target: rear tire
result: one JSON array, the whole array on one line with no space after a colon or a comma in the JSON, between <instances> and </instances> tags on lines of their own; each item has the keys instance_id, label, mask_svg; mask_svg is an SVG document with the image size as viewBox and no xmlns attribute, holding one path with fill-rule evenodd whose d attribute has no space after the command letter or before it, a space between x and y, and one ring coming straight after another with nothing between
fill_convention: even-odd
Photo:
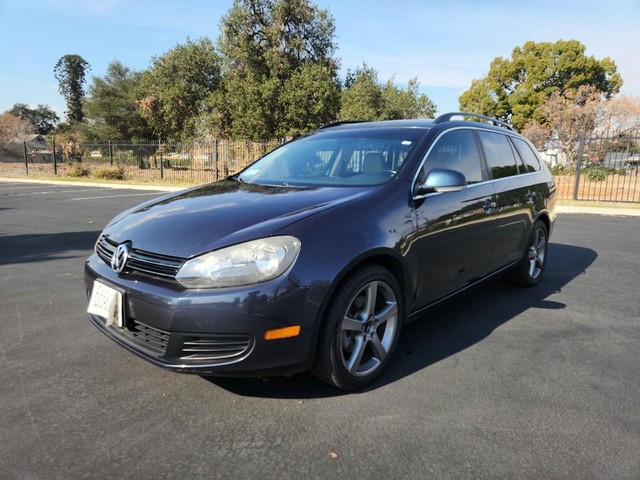
<instances>
[{"instance_id":1,"label":"rear tire","mask_svg":"<svg viewBox=\"0 0 640 480\"><path fill-rule=\"evenodd\" d=\"M548 230L544 222L538 220L535 224L530 235L524 255L517 265L508 273L506 278L512 283L520 286L529 287L536 285L541 279L544 273L547 261L548 239Z\"/></svg>"},{"instance_id":2,"label":"rear tire","mask_svg":"<svg viewBox=\"0 0 640 480\"><path fill-rule=\"evenodd\" d=\"M357 268L346 277L337 288L326 311L320 334L316 362L312 369L312 373L322 380L341 389L350 390L360 388L374 381L382 372L397 345L404 316L404 310L401 291L396 279L388 270L376 264L365 264Z\"/></svg>"}]
</instances>

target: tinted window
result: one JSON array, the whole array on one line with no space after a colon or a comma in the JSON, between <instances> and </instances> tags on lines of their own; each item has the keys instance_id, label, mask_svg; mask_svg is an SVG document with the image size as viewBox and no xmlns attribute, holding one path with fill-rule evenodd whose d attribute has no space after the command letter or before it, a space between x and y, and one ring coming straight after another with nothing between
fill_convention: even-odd
<instances>
[{"instance_id":1,"label":"tinted window","mask_svg":"<svg viewBox=\"0 0 640 480\"><path fill-rule=\"evenodd\" d=\"M537 156L526 142L518 138L512 137L512 139L525 164L526 168L528 172L532 172L539 171L541 167Z\"/></svg>"},{"instance_id":2,"label":"tinted window","mask_svg":"<svg viewBox=\"0 0 640 480\"><path fill-rule=\"evenodd\" d=\"M459 171L465 175L468 183L475 183L483 181L480 157L475 139L471 130L454 130L443 135L437 142L434 147L430 152L426 160L424 170L421 175L422 178L426 178L426 174L433 168L445 168Z\"/></svg>"},{"instance_id":3,"label":"tinted window","mask_svg":"<svg viewBox=\"0 0 640 480\"><path fill-rule=\"evenodd\" d=\"M507 137L502 134L484 131L480 131L479 134L488 165L494 179L503 178L519 174L515 156Z\"/></svg>"}]
</instances>

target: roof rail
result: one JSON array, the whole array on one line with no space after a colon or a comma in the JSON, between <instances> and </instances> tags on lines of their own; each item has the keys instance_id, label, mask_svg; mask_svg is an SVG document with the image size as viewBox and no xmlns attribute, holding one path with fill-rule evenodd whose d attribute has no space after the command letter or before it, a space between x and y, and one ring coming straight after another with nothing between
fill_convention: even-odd
<instances>
[{"instance_id":1,"label":"roof rail","mask_svg":"<svg viewBox=\"0 0 640 480\"><path fill-rule=\"evenodd\" d=\"M364 121L360 121L356 120L354 121L339 121L327 124L322 125L317 129L319 130L323 129L337 126L341 125L350 124L362 123Z\"/></svg>"},{"instance_id":2,"label":"roof rail","mask_svg":"<svg viewBox=\"0 0 640 480\"><path fill-rule=\"evenodd\" d=\"M499 126L515 132L515 128L507 123L494 118L478 114L465 112L452 112L450 113L442 114L434 120L434 124L445 123L443 122L451 121L452 117L457 116L469 117L478 118L489 122L495 126Z\"/></svg>"}]
</instances>

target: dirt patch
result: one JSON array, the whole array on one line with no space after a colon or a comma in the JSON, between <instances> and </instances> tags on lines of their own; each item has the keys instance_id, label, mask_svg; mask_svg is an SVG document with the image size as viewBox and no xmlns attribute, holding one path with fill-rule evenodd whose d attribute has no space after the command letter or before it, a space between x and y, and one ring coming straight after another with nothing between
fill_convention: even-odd
<instances>
[{"instance_id":1,"label":"dirt patch","mask_svg":"<svg viewBox=\"0 0 640 480\"><path fill-rule=\"evenodd\" d=\"M601 181L591 181L585 175L581 175L580 179L580 183L576 200L590 200L614 202L640 202L640 178L635 171L623 175L617 174L611 174ZM575 184L576 180L574 175L555 176L558 193L558 198L562 200L574 200Z\"/></svg>"}]
</instances>

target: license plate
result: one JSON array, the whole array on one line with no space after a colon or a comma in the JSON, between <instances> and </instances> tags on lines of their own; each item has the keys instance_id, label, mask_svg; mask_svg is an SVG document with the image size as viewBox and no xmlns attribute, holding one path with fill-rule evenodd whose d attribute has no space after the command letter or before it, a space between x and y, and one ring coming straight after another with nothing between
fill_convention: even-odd
<instances>
[{"instance_id":1,"label":"license plate","mask_svg":"<svg viewBox=\"0 0 640 480\"><path fill-rule=\"evenodd\" d=\"M115 325L120 328L124 327L123 302L123 294L120 292L100 282L95 280L88 308L88 313L96 315L105 319L107 326Z\"/></svg>"}]
</instances>

